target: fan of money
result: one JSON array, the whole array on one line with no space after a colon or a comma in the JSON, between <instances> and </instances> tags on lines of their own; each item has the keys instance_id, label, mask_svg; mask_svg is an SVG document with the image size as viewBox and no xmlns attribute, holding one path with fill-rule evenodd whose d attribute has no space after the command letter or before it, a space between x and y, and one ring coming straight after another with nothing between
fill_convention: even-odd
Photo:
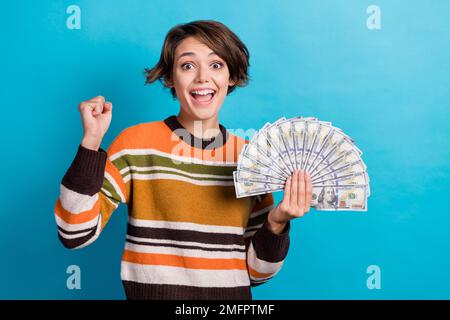
<instances>
[{"instance_id":1,"label":"fan of money","mask_svg":"<svg viewBox=\"0 0 450 320\"><path fill-rule=\"evenodd\" d=\"M367 211L367 200L370 195L369 177L364 163L361 157L362 153L355 145L353 140L340 129L332 126L331 122L324 122L312 117L298 117L287 119L283 117L273 123L266 123L250 140L242 149L238 161L237 170L233 172L234 181L237 198L264 194L284 190L286 179L292 174L295 169L308 172L311 177L312 185L312 201L311 206L318 210L334 210Z\"/></svg>"}]
</instances>

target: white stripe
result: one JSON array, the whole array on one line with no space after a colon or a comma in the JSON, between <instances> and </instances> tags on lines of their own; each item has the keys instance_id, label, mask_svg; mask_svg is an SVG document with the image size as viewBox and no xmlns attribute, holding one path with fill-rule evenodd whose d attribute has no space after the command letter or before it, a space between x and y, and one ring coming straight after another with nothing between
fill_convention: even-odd
<instances>
[{"instance_id":1,"label":"white stripe","mask_svg":"<svg viewBox=\"0 0 450 320\"><path fill-rule=\"evenodd\" d=\"M161 220L149 220L137 219L130 216L128 222L132 225L139 227L165 228L171 229L182 230L188 230L204 232L217 233L227 233L241 235L243 234L244 228L240 227L226 226L213 225L209 225L187 222L177 222Z\"/></svg>"},{"instance_id":2,"label":"white stripe","mask_svg":"<svg viewBox=\"0 0 450 320\"><path fill-rule=\"evenodd\" d=\"M73 248L76 249L80 249L85 247L89 245L95 241L96 240L97 240L101 232L101 215L99 215L99 220L97 226L97 227L95 235L86 242L85 243L80 245L80 246Z\"/></svg>"},{"instance_id":3,"label":"white stripe","mask_svg":"<svg viewBox=\"0 0 450 320\"><path fill-rule=\"evenodd\" d=\"M112 200L112 196L111 198L106 196L105 198L116 208L119 206L120 202L118 203L117 203Z\"/></svg>"},{"instance_id":4,"label":"white stripe","mask_svg":"<svg viewBox=\"0 0 450 320\"><path fill-rule=\"evenodd\" d=\"M91 230L86 232L73 235L70 235L65 233L60 230L58 230L59 233L63 238L68 239L73 239L80 238L84 236L85 236L91 232L93 231Z\"/></svg>"},{"instance_id":5,"label":"white stripe","mask_svg":"<svg viewBox=\"0 0 450 320\"><path fill-rule=\"evenodd\" d=\"M257 257L253 245L251 241L248 251L247 262L250 267L260 273L277 273L281 268L284 262L284 260L275 263L262 260Z\"/></svg>"},{"instance_id":6,"label":"white stripe","mask_svg":"<svg viewBox=\"0 0 450 320\"><path fill-rule=\"evenodd\" d=\"M216 258L219 259L246 259L246 252L230 251L227 252L223 251L205 251L198 249L191 249L171 247L158 246L154 246L140 245L126 242L125 249L135 252L146 253L152 253L165 254L176 255L186 257Z\"/></svg>"},{"instance_id":7,"label":"white stripe","mask_svg":"<svg viewBox=\"0 0 450 320\"><path fill-rule=\"evenodd\" d=\"M187 163L208 165L219 166L236 166L238 162L227 162L217 161L203 160L191 157L185 157L173 154L163 152L158 150L152 149L124 149L114 154L109 157L110 161L113 161L124 155L156 155L165 157L174 160L178 162L183 162Z\"/></svg>"},{"instance_id":8,"label":"white stripe","mask_svg":"<svg viewBox=\"0 0 450 320\"><path fill-rule=\"evenodd\" d=\"M255 231L252 231L244 233L244 238L252 237L257 231L258 230L253 230Z\"/></svg>"},{"instance_id":9,"label":"white stripe","mask_svg":"<svg viewBox=\"0 0 450 320\"><path fill-rule=\"evenodd\" d=\"M86 195L82 194L67 188L62 184L60 184L60 201L63 208L68 211L72 214L77 214L93 209L94 205L98 198L98 194L92 195L94 196Z\"/></svg>"},{"instance_id":10,"label":"white stripe","mask_svg":"<svg viewBox=\"0 0 450 320\"><path fill-rule=\"evenodd\" d=\"M109 173L105 171L105 178L110 182L113 187L115 191L119 196L122 203L125 203L126 201L124 196L121 190L114 179Z\"/></svg>"},{"instance_id":11,"label":"white stripe","mask_svg":"<svg viewBox=\"0 0 450 320\"><path fill-rule=\"evenodd\" d=\"M250 219L253 218L254 218L260 215L269 211L274 208L274 204L273 204L269 206L260 210L253 212L250 214Z\"/></svg>"},{"instance_id":12,"label":"white stripe","mask_svg":"<svg viewBox=\"0 0 450 320\"><path fill-rule=\"evenodd\" d=\"M236 249L244 249L245 251L245 245L240 245L234 244L228 245L216 244L212 244L202 243L190 241L179 241L163 239L152 239L136 237L128 235L127 234L126 238L132 240L145 243L154 244L163 243L167 244L182 245L187 245L196 246L204 248L213 248Z\"/></svg>"},{"instance_id":13,"label":"white stripe","mask_svg":"<svg viewBox=\"0 0 450 320\"><path fill-rule=\"evenodd\" d=\"M250 282L247 270L216 270L194 269L170 266L158 266L134 264L126 261L122 261L121 268L121 278L125 281L131 281L150 284L164 284L183 285L199 287L226 287L249 286Z\"/></svg>"},{"instance_id":14,"label":"white stripe","mask_svg":"<svg viewBox=\"0 0 450 320\"><path fill-rule=\"evenodd\" d=\"M247 227L246 230L254 230L256 231L262 227L264 223L261 223L261 224L250 226L252 227Z\"/></svg>"},{"instance_id":15,"label":"white stripe","mask_svg":"<svg viewBox=\"0 0 450 320\"><path fill-rule=\"evenodd\" d=\"M106 196L111 198L113 197L111 193L103 187L102 186L101 191L106 195L108 195Z\"/></svg>"},{"instance_id":16,"label":"white stripe","mask_svg":"<svg viewBox=\"0 0 450 320\"><path fill-rule=\"evenodd\" d=\"M232 179L232 175L217 175L209 174L191 173L183 170L177 169L170 167L159 166L141 167L132 166L128 167L125 167L119 172L123 175L132 170L137 171L141 171L160 170L169 171L186 175L193 177L202 178L207 178L228 179Z\"/></svg>"},{"instance_id":17,"label":"white stripe","mask_svg":"<svg viewBox=\"0 0 450 320\"><path fill-rule=\"evenodd\" d=\"M124 180L125 183L131 179L138 180L149 180L168 179L186 182L191 183L196 185L207 186L234 186L234 181L210 181L204 180L206 181L197 180L172 174L137 174L133 173L125 177Z\"/></svg>"},{"instance_id":18,"label":"white stripe","mask_svg":"<svg viewBox=\"0 0 450 320\"><path fill-rule=\"evenodd\" d=\"M70 232L73 231L78 231L94 227L97 224L98 218L97 216L92 219L92 220L82 223L78 224L74 224L68 223L63 220L58 216L55 213L55 217L57 225L63 229Z\"/></svg>"}]
</instances>

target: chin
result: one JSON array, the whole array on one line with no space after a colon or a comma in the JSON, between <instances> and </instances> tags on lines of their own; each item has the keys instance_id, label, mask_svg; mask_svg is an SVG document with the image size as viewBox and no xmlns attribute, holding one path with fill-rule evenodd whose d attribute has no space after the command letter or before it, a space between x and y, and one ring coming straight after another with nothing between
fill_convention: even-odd
<instances>
[{"instance_id":1,"label":"chin","mask_svg":"<svg viewBox=\"0 0 450 320\"><path fill-rule=\"evenodd\" d=\"M193 107L191 107L191 112L195 117L195 119L200 120L206 120L214 117L218 114L218 110L214 109L203 109L197 110L197 108Z\"/></svg>"},{"instance_id":2,"label":"chin","mask_svg":"<svg viewBox=\"0 0 450 320\"><path fill-rule=\"evenodd\" d=\"M221 108L214 104L209 106L198 106L190 104L188 104L189 113L193 116L195 120L206 120L214 117L219 113L220 109Z\"/></svg>"}]
</instances>

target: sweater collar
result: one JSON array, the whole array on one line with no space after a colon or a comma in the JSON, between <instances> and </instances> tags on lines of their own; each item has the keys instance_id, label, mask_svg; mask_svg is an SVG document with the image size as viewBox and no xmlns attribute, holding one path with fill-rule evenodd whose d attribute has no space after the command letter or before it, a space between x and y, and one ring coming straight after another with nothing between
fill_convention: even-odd
<instances>
[{"instance_id":1,"label":"sweater collar","mask_svg":"<svg viewBox=\"0 0 450 320\"><path fill-rule=\"evenodd\" d=\"M215 149L220 147L224 145L228 139L229 133L223 125L219 124L220 132L217 136L209 139L205 139L199 138L193 135L186 129L183 126L177 119L175 115L172 115L164 119L165 124L176 134L183 140L187 137L191 141L185 141L193 147L203 149Z\"/></svg>"}]
</instances>

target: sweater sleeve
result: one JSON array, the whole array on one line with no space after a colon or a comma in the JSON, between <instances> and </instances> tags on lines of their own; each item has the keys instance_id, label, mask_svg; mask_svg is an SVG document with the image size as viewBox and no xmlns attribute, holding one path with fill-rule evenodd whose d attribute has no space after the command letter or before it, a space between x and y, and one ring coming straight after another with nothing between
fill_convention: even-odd
<instances>
[{"instance_id":1,"label":"sweater sleeve","mask_svg":"<svg viewBox=\"0 0 450 320\"><path fill-rule=\"evenodd\" d=\"M129 188L125 182L119 170L108 156L114 146L114 142L107 152L101 148L97 151L91 150L79 145L75 158L64 176L60 185L60 193L54 210L59 239L66 248L73 249L82 248L92 243L97 239L113 213L120 203L128 203Z\"/></svg>"},{"instance_id":2,"label":"sweater sleeve","mask_svg":"<svg viewBox=\"0 0 450 320\"><path fill-rule=\"evenodd\" d=\"M287 223L281 234L275 234L268 228L267 221L268 214L274 206L273 194L267 194L265 195L256 197L257 201L250 215L244 235L246 244L247 256L247 266L249 274L251 286L254 287L264 283L273 277L280 271L288 252L290 241L289 236L290 226L290 222Z\"/></svg>"}]
</instances>

